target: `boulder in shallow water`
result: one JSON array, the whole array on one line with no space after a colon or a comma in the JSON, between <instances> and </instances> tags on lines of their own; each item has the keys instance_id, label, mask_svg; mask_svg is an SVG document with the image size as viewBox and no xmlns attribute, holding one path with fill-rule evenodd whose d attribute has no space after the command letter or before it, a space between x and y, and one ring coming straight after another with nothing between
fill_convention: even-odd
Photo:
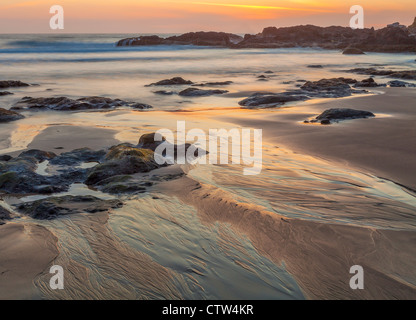
<instances>
[{"instance_id":1,"label":"boulder in shallow water","mask_svg":"<svg viewBox=\"0 0 416 320\"><path fill-rule=\"evenodd\" d=\"M387 76L392 78L401 79L412 80L416 80L416 70L407 70L403 71L391 70L384 69L366 68L353 68L355 69L346 70L346 72L350 72L354 73L361 74L376 76Z\"/></svg>"},{"instance_id":2,"label":"boulder in shallow water","mask_svg":"<svg viewBox=\"0 0 416 320\"><path fill-rule=\"evenodd\" d=\"M158 91L154 91L153 93L160 95L174 95L175 93L174 91L160 90Z\"/></svg>"},{"instance_id":3,"label":"boulder in shallow water","mask_svg":"<svg viewBox=\"0 0 416 320\"><path fill-rule=\"evenodd\" d=\"M350 96L354 93L363 93L364 91L355 90L350 87L351 84L357 83L357 80L349 78L338 77L338 78L323 79L316 81L308 81L299 88L312 97L333 98L337 98Z\"/></svg>"},{"instance_id":4,"label":"boulder in shallow water","mask_svg":"<svg viewBox=\"0 0 416 320\"><path fill-rule=\"evenodd\" d=\"M179 146L175 144L171 144L167 142L165 137L161 136L161 141L155 141L155 133L150 133L144 134L140 137L137 147L140 148L151 149L149 150L155 151L159 145L165 142L167 147L169 145L173 146L174 158L177 159L178 157L178 149L183 149L187 158L186 161L190 162L194 161L197 157L201 157L209 153L206 150L199 148L189 143L184 144ZM193 147L194 153L192 154L187 154L190 147ZM166 156L166 150L163 150L159 156L164 157Z\"/></svg>"},{"instance_id":5,"label":"boulder in shallow water","mask_svg":"<svg viewBox=\"0 0 416 320\"><path fill-rule=\"evenodd\" d=\"M133 102L124 101L119 99L113 99L105 97L92 96L90 97L85 97L77 99L73 99L65 97L53 97L47 98L41 97L39 98L25 97L15 104L12 110L47 110L66 111L99 110L108 110L120 107L131 107L139 109L145 109L152 108L151 106L144 104Z\"/></svg>"},{"instance_id":6,"label":"boulder in shallow water","mask_svg":"<svg viewBox=\"0 0 416 320\"><path fill-rule=\"evenodd\" d=\"M24 118L24 116L14 111L3 109L5 108L0 108L0 122L7 122L19 120Z\"/></svg>"},{"instance_id":7,"label":"boulder in shallow water","mask_svg":"<svg viewBox=\"0 0 416 320\"><path fill-rule=\"evenodd\" d=\"M179 92L180 97L181 96L194 97L208 96L212 95L216 95L228 93L228 91L226 90L206 90L195 88L189 88Z\"/></svg>"},{"instance_id":8,"label":"boulder in shallow water","mask_svg":"<svg viewBox=\"0 0 416 320\"><path fill-rule=\"evenodd\" d=\"M271 93L255 93L249 97L239 102L239 105L243 107L248 109L255 108L270 108L274 107L281 106L288 102L309 100L309 98L305 95L298 94L278 93L277 94Z\"/></svg>"},{"instance_id":9,"label":"boulder in shallow water","mask_svg":"<svg viewBox=\"0 0 416 320\"><path fill-rule=\"evenodd\" d=\"M394 81L390 81L386 84L390 87L416 87L416 85L412 83L396 80L392 80Z\"/></svg>"},{"instance_id":10,"label":"boulder in shallow water","mask_svg":"<svg viewBox=\"0 0 416 320\"><path fill-rule=\"evenodd\" d=\"M105 155L106 155L106 151L102 150L93 150L89 148L85 147L62 153L58 156L55 157L50 160L50 164L61 166L78 166L85 162L99 162L104 159Z\"/></svg>"},{"instance_id":11,"label":"boulder in shallow water","mask_svg":"<svg viewBox=\"0 0 416 320\"><path fill-rule=\"evenodd\" d=\"M326 110L319 115L313 120L310 122L321 122L321 124L329 124L335 121L337 122L342 120L355 119L360 119L372 117L376 117L372 112L352 109L346 108L334 108Z\"/></svg>"},{"instance_id":12,"label":"boulder in shallow water","mask_svg":"<svg viewBox=\"0 0 416 320\"><path fill-rule=\"evenodd\" d=\"M205 32L201 31L199 32L191 32L187 33L177 36L173 36L166 39L166 43L176 44L191 45L189 44L200 46L227 46L231 44L240 42L243 38L241 36L229 33L219 32L211 32L213 31Z\"/></svg>"},{"instance_id":13,"label":"boulder in shallow water","mask_svg":"<svg viewBox=\"0 0 416 320\"><path fill-rule=\"evenodd\" d=\"M58 155L54 154L56 153L44 151L36 149L30 149L19 154L20 159L21 158L26 157L32 157L41 162L45 160L49 160L54 158Z\"/></svg>"},{"instance_id":14,"label":"boulder in shallow water","mask_svg":"<svg viewBox=\"0 0 416 320\"><path fill-rule=\"evenodd\" d=\"M124 143L122 144L117 145L111 147L105 157L106 160L119 160L125 157L130 156L138 157L143 159L147 159L153 156L153 152L148 149L144 149L136 147L128 143Z\"/></svg>"},{"instance_id":15,"label":"boulder in shallow water","mask_svg":"<svg viewBox=\"0 0 416 320\"><path fill-rule=\"evenodd\" d=\"M160 86L177 85L189 85L193 84L193 82L189 80L186 80L181 77L174 77L174 78L162 80L155 83L153 83L146 86Z\"/></svg>"},{"instance_id":16,"label":"boulder in shallow water","mask_svg":"<svg viewBox=\"0 0 416 320\"><path fill-rule=\"evenodd\" d=\"M158 45L163 44L164 40L164 39L156 35L152 35L150 36L142 36L123 39L119 41L118 40L117 46L141 46L154 45Z\"/></svg>"},{"instance_id":17,"label":"boulder in shallow water","mask_svg":"<svg viewBox=\"0 0 416 320\"><path fill-rule=\"evenodd\" d=\"M344 55L360 55L365 54L361 49L349 47L350 48L346 48L343 52Z\"/></svg>"},{"instance_id":18,"label":"boulder in shallow water","mask_svg":"<svg viewBox=\"0 0 416 320\"><path fill-rule=\"evenodd\" d=\"M141 172L148 172L162 166L157 164L154 158L154 152L148 149L143 149L124 144L111 147L106 156L106 161L98 165L91 169L85 182L88 185L93 185L98 183L102 180L119 175L129 175Z\"/></svg>"},{"instance_id":19,"label":"boulder in shallow water","mask_svg":"<svg viewBox=\"0 0 416 320\"><path fill-rule=\"evenodd\" d=\"M219 86L225 86L229 85L233 83L233 81L221 81L217 82L207 82L195 84L191 85L194 86L210 86L214 87Z\"/></svg>"},{"instance_id":20,"label":"boulder in shallow water","mask_svg":"<svg viewBox=\"0 0 416 320\"><path fill-rule=\"evenodd\" d=\"M157 133L146 133L148 134L143 134L139 139L139 141L137 147L140 148L151 149L149 150L155 151L155 150L157 147L158 146L165 141L166 141L165 137L161 137L161 141L155 141L155 134Z\"/></svg>"},{"instance_id":21,"label":"boulder in shallow water","mask_svg":"<svg viewBox=\"0 0 416 320\"><path fill-rule=\"evenodd\" d=\"M373 78L367 78L369 79L365 79L354 84L354 87L377 87L381 85L377 84Z\"/></svg>"},{"instance_id":22,"label":"boulder in shallow water","mask_svg":"<svg viewBox=\"0 0 416 320\"><path fill-rule=\"evenodd\" d=\"M141 110L151 109L154 108L150 105L143 103L136 103L130 106L130 107L134 109Z\"/></svg>"},{"instance_id":23,"label":"boulder in shallow water","mask_svg":"<svg viewBox=\"0 0 416 320\"><path fill-rule=\"evenodd\" d=\"M16 80L3 80L1 81L0 82L0 88L20 87L25 87L29 86L29 84Z\"/></svg>"},{"instance_id":24,"label":"boulder in shallow water","mask_svg":"<svg viewBox=\"0 0 416 320\"><path fill-rule=\"evenodd\" d=\"M43 175L36 172L40 160L36 159L47 159L47 157L42 155L43 151L36 150L36 153L24 153L14 158L0 162L0 193L19 194L47 194L67 191L72 183L81 182L85 179L86 173L86 169L81 169L72 167L64 169L56 175ZM50 160L52 161L59 157L56 157Z\"/></svg>"},{"instance_id":25,"label":"boulder in shallow water","mask_svg":"<svg viewBox=\"0 0 416 320\"><path fill-rule=\"evenodd\" d=\"M353 84L357 83L357 80L349 78L346 78L340 77L338 78L323 79L316 81L307 81L301 88L302 90L313 91L334 90L344 89L348 89L349 88L349 84Z\"/></svg>"}]
</instances>

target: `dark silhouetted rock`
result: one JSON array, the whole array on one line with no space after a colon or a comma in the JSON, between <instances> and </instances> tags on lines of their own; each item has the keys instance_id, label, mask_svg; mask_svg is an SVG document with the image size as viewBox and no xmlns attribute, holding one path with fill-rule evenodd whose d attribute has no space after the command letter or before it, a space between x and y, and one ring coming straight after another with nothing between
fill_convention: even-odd
<instances>
[{"instance_id":1,"label":"dark silhouetted rock","mask_svg":"<svg viewBox=\"0 0 416 320\"><path fill-rule=\"evenodd\" d=\"M50 194L68 191L71 185L75 183L85 183L89 185L99 184L98 190L111 193L126 193L143 192L149 184L133 178L122 186L122 181L108 180L108 184L100 181L122 175L134 175L135 173L146 172L162 167L155 162L153 150L138 148L130 144L126 143L110 147L107 151L103 150L96 151L86 148L78 149L58 155L40 150L28 150L23 152L17 157L0 157L0 193L20 195L29 194ZM48 160L46 172L38 172L38 165L45 160ZM95 162L95 167L83 168L82 163ZM149 140L144 137L141 141L145 142Z\"/></svg>"},{"instance_id":2,"label":"dark silhouetted rock","mask_svg":"<svg viewBox=\"0 0 416 320\"><path fill-rule=\"evenodd\" d=\"M12 159L13 157L9 155L0 155L0 161L8 161Z\"/></svg>"},{"instance_id":3,"label":"dark silhouetted rock","mask_svg":"<svg viewBox=\"0 0 416 320\"><path fill-rule=\"evenodd\" d=\"M24 118L24 116L14 111L8 110L1 108L0 109L0 122L6 122L15 121Z\"/></svg>"},{"instance_id":4,"label":"dark silhouetted rock","mask_svg":"<svg viewBox=\"0 0 416 320\"><path fill-rule=\"evenodd\" d=\"M329 124L333 121L338 121L350 119L358 119L363 118L374 117L376 116L372 113L368 111L357 110L345 108L332 108L334 109L329 109L324 111L323 113L318 116L313 120L310 122L319 122L322 124Z\"/></svg>"},{"instance_id":5,"label":"dark silhouetted rock","mask_svg":"<svg viewBox=\"0 0 416 320\"><path fill-rule=\"evenodd\" d=\"M166 38L161 38L155 35L151 36L142 36L123 39L117 42L117 46L135 46L158 45L185 45L208 46L218 46L225 47L230 45L236 43L240 42L243 38L240 36L234 34L221 32L190 32L177 36L173 36Z\"/></svg>"},{"instance_id":6,"label":"dark silhouetted rock","mask_svg":"<svg viewBox=\"0 0 416 320\"><path fill-rule=\"evenodd\" d=\"M162 95L172 95L176 93L172 91L160 90L158 91L154 91L155 94Z\"/></svg>"},{"instance_id":7,"label":"dark silhouetted rock","mask_svg":"<svg viewBox=\"0 0 416 320\"><path fill-rule=\"evenodd\" d=\"M365 79L354 84L354 87L377 87L379 86L375 81L373 78L367 78L369 79Z\"/></svg>"},{"instance_id":8,"label":"dark silhouetted rock","mask_svg":"<svg viewBox=\"0 0 416 320\"><path fill-rule=\"evenodd\" d=\"M101 162L104 158L107 152L103 150L94 150L84 147L86 148L81 148L73 150L69 152L65 152L55 157L50 160L50 164L54 165L63 166L78 166L85 162Z\"/></svg>"},{"instance_id":9,"label":"dark silhouetted rock","mask_svg":"<svg viewBox=\"0 0 416 320\"><path fill-rule=\"evenodd\" d=\"M36 149L30 149L19 154L20 159L21 158L26 157L32 157L41 162L45 160L49 160L54 158L57 156L56 154L52 152L48 152Z\"/></svg>"},{"instance_id":10,"label":"dark silhouetted rock","mask_svg":"<svg viewBox=\"0 0 416 320\"><path fill-rule=\"evenodd\" d=\"M0 88L20 87L25 87L29 86L29 84L21 82L22 81L8 80L2 81L0 81Z\"/></svg>"},{"instance_id":11,"label":"dark silhouetted rock","mask_svg":"<svg viewBox=\"0 0 416 320\"><path fill-rule=\"evenodd\" d=\"M204 83L194 84L191 86L209 86L213 87L220 86L225 86L229 85L233 83L233 81L224 81L220 82L208 82Z\"/></svg>"},{"instance_id":12,"label":"dark silhouetted rock","mask_svg":"<svg viewBox=\"0 0 416 320\"><path fill-rule=\"evenodd\" d=\"M0 91L0 96L13 95L13 93L6 91Z\"/></svg>"},{"instance_id":13,"label":"dark silhouetted rock","mask_svg":"<svg viewBox=\"0 0 416 320\"><path fill-rule=\"evenodd\" d=\"M156 133L147 133L149 134L144 134L140 137L139 142L137 146L139 148L149 149L156 152L156 148L161 144L165 142L166 144L171 145L170 143L166 141L165 137L161 137L162 141L155 141L155 137ZM183 148L186 154L190 147L194 147L195 151L190 157L186 159L189 163L190 162L196 159L195 158L208 154L208 151L198 148L191 144L187 143L183 145L173 145L174 157L176 160L178 156L178 149L179 147ZM166 157L166 149L158 156Z\"/></svg>"},{"instance_id":14,"label":"dark silhouetted rock","mask_svg":"<svg viewBox=\"0 0 416 320\"><path fill-rule=\"evenodd\" d=\"M341 78L323 79L316 81L306 81L303 85L299 85L300 89L286 91L281 93L276 93L264 92L256 93L238 103L245 108L269 108L281 106L288 102L300 101L304 101L315 98L335 98L351 96L353 94L367 93L368 91L351 88L350 84L354 84L358 81L354 79L339 77ZM305 80L298 80L303 82Z\"/></svg>"},{"instance_id":15,"label":"dark silhouetted rock","mask_svg":"<svg viewBox=\"0 0 416 320\"><path fill-rule=\"evenodd\" d=\"M185 45L190 44L200 46L229 46L230 44L234 44L240 42L243 38L240 36L234 34L221 32L189 32L191 33L186 33L179 36L175 36L167 38L167 43L178 44L183 44Z\"/></svg>"},{"instance_id":16,"label":"dark silhouetted rock","mask_svg":"<svg viewBox=\"0 0 416 320\"><path fill-rule=\"evenodd\" d=\"M136 103L130 106L130 107L134 109L144 110L148 109L152 109L153 107L150 105L142 103Z\"/></svg>"},{"instance_id":17,"label":"dark silhouetted rock","mask_svg":"<svg viewBox=\"0 0 416 320\"><path fill-rule=\"evenodd\" d=\"M37 159L30 157L26 157L22 158L18 157L19 158L14 158L6 162L0 162L0 192L14 194L32 194L30 193L39 194L59 192L68 190L69 186L72 182L60 176L53 176L49 177L40 175L35 172L37 165Z\"/></svg>"},{"instance_id":18,"label":"dark silhouetted rock","mask_svg":"<svg viewBox=\"0 0 416 320\"><path fill-rule=\"evenodd\" d=\"M180 97L181 96L194 97L206 96L222 94L229 92L226 90L206 90L195 88L189 88L179 92Z\"/></svg>"},{"instance_id":19,"label":"dark silhouetted rock","mask_svg":"<svg viewBox=\"0 0 416 320\"><path fill-rule=\"evenodd\" d=\"M149 149L153 151L162 143L167 140L164 138L166 137L161 136L161 141L155 141L155 137L156 133L146 133L148 134L143 134L139 139L139 141L137 147L140 148Z\"/></svg>"},{"instance_id":20,"label":"dark silhouetted rock","mask_svg":"<svg viewBox=\"0 0 416 320\"><path fill-rule=\"evenodd\" d=\"M330 27L319 27L311 25L302 25L304 26L285 27L281 28L271 27L265 28L262 33L251 36L245 36L243 40L237 44L230 46L234 48L279 48L302 47L319 47L325 49L334 49L357 48L358 50L349 50L346 52L357 53L361 51L378 52L416 52L416 38L405 28L388 27L376 30L374 28L368 29L354 29L347 27L332 26Z\"/></svg>"},{"instance_id":21,"label":"dark silhouetted rock","mask_svg":"<svg viewBox=\"0 0 416 320\"><path fill-rule=\"evenodd\" d=\"M105 200L97 198L93 196L85 195L87 196L76 196L66 195L68 196L56 197L52 197L31 202L22 203L15 206L17 210L22 214L27 215L35 219L44 220L51 220L63 216L72 214L105 212L114 209L122 207L123 203L117 199Z\"/></svg>"},{"instance_id":22,"label":"dark silhouetted rock","mask_svg":"<svg viewBox=\"0 0 416 320\"><path fill-rule=\"evenodd\" d=\"M12 158L4 158L0 159L0 193L19 194L48 194L68 191L69 187L74 183L82 183L86 178L89 170L79 167L83 162L98 161L103 160L106 153L104 150L94 151L87 148L79 149L59 155L53 153L40 150L29 150L21 153L18 157ZM45 160L49 160L48 167L52 165L54 174L41 174L37 172L38 165Z\"/></svg>"},{"instance_id":23,"label":"dark silhouetted rock","mask_svg":"<svg viewBox=\"0 0 416 320\"><path fill-rule=\"evenodd\" d=\"M365 54L362 50L357 48L353 48L349 47L350 48L346 48L343 52L344 55L358 55Z\"/></svg>"},{"instance_id":24,"label":"dark silhouetted rock","mask_svg":"<svg viewBox=\"0 0 416 320\"><path fill-rule=\"evenodd\" d=\"M154 152L148 149L139 148L124 144L118 145L110 148L106 156L106 161L92 168L85 182L88 185L93 185L98 183L102 180L119 175L129 175L141 172L147 172L162 167L154 160Z\"/></svg>"},{"instance_id":25,"label":"dark silhouetted rock","mask_svg":"<svg viewBox=\"0 0 416 320\"><path fill-rule=\"evenodd\" d=\"M140 181L134 178L130 175L118 175L100 181L94 186L100 190L100 191L112 194L130 194L141 193L145 192L147 187L151 187L153 183L146 181Z\"/></svg>"},{"instance_id":26,"label":"dark silhouetted rock","mask_svg":"<svg viewBox=\"0 0 416 320\"><path fill-rule=\"evenodd\" d=\"M316 81L308 81L303 85L299 88L302 90L309 93L310 95L315 97L332 98L346 97L351 95L354 93L363 93L363 91L358 91L351 88L349 84L354 84L358 81L354 79L340 77L340 78L323 79Z\"/></svg>"},{"instance_id":27,"label":"dark silhouetted rock","mask_svg":"<svg viewBox=\"0 0 416 320\"><path fill-rule=\"evenodd\" d=\"M193 84L193 82L189 80L185 80L181 77L173 77L175 78L162 80L151 84L146 86L160 86L177 85L188 85Z\"/></svg>"},{"instance_id":28,"label":"dark silhouetted rock","mask_svg":"<svg viewBox=\"0 0 416 320\"><path fill-rule=\"evenodd\" d=\"M396 71L392 70L388 70L382 69L378 70L374 68L353 68L355 69L345 70L348 72L359 74L377 76L387 76L392 78L403 79L412 80L416 80L416 70Z\"/></svg>"},{"instance_id":29,"label":"dark silhouetted rock","mask_svg":"<svg viewBox=\"0 0 416 320\"><path fill-rule=\"evenodd\" d=\"M354 29L347 27L334 26L326 27L321 27L310 25L305 25L279 28L273 27L267 27L260 33L253 35L246 34L243 38L237 35L223 32L193 32L171 37L164 39L157 36L145 36L123 39L118 42L118 46L143 45L186 45L209 46L216 46L232 48L272 48L319 47L324 49L339 50L343 50L347 47L346 54L361 54L364 52L416 52L416 28L414 24L407 28L398 24L392 24L387 27L376 30L374 28Z\"/></svg>"},{"instance_id":30,"label":"dark silhouetted rock","mask_svg":"<svg viewBox=\"0 0 416 320\"><path fill-rule=\"evenodd\" d=\"M239 105L245 108L270 108L274 107L281 106L288 102L309 100L308 96L297 94L293 95L286 93L275 94L273 93L255 93L249 97L239 102Z\"/></svg>"},{"instance_id":31,"label":"dark silhouetted rock","mask_svg":"<svg viewBox=\"0 0 416 320\"><path fill-rule=\"evenodd\" d=\"M322 68L324 67L321 65L309 65L306 67L311 68L319 68L317 69Z\"/></svg>"},{"instance_id":32,"label":"dark silhouetted rock","mask_svg":"<svg viewBox=\"0 0 416 320\"><path fill-rule=\"evenodd\" d=\"M128 38L118 41L117 46L144 46L155 45L159 45L163 44L164 40L164 39L159 37L159 36L154 35L152 36L144 36Z\"/></svg>"},{"instance_id":33,"label":"dark silhouetted rock","mask_svg":"<svg viewBox=\"0 0 416 320\"><path fill-rule=\"evenodd\" d=\"M411 35L416 35L416 16L412 25L408 26L408 30Z\"/></svg>"},{"instance_id":34,"label":"dark silhouetted rock","mask_svg":"<svg viewBox=\"0 0 416 320\"><path fill-rule=\"evenodd\" d=\"M150 107L152 106L133 102L129 102L118 99L114 99L103 97L91 96L93 97L86 97L75 100L65 97L40 98L24 97L11 109L16 110L45 110L68 111L76 111L102 109L111 109L119 107L131 107L140 109L140 105Z\"/></svg>"},{"instance_id":35,"label":"dark silhouetted rock","mask_svg":"<svg viewBox=\"0 0 416 320\"><path fill-rule=\"evenodd\" d=\"M388 81L387 85L391 87L416 87L416 85L415 84L402 81L398 80Z\"/></svg>"},{"instance_id":36,"label":"dark silhouetted rock","mask_svg":"<svg viewBox=\"0 0 416 320\"><path fill-rule=\"evenodd\" d=\"M311 91L319 91L328 89L330 90L335 89L343 89L349 87L349 84L353 84L357 83L357 80L349 78L345 78L341 77L340 78L320 79L322 80L314 81L307 81L301 88L301 89ZM302 82L304 81L303 79Z\"/></svg>"}]
</instances>

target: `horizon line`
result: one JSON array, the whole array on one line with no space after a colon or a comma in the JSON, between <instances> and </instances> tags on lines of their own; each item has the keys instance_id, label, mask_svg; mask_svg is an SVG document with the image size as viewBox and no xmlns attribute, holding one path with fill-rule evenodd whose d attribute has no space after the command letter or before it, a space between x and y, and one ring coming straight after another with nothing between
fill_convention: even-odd
<instances>
[{"instance_id":1,"label":"horizon line","mask_svg":"<svg viewBox=\"0 0 416 320\"><path fill-rule=\"evenodd\" d=\"M62 30L56 31L58 30L53 30L46 32L0 32L0 35L15 34L43 34L48 35L53 34L57 35L62 34L123 34L143 34L147 35L168 34L182 34L196 32L218 32L230 33L238 35L243 35L247 34L254 35L262 32L266 28L274 27L278 29L281 28L286 28L302 26L313 26L323 28L335 27L350 28L349 26L334 25L322 26L311 24L298 24L294 25L279 26L271 25L265 27L260 31L256 33L244 32L221 31L207 30L203 30L199 29L195 31L161 32L116 32L74 32ZM377 28L374 26L368 27L363 28L365 29L370 29L374 28L376 30L384 28L388 26L386 25Z\"/></svg>"}]
</instances>

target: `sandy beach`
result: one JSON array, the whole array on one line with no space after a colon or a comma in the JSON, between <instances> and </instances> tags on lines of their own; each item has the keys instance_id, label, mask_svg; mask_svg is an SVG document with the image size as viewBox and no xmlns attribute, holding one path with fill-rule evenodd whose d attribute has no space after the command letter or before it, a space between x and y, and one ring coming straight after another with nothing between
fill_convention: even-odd
<instances>
[{"instance_id":1,"label":"sandy beach","mask_svg":"<svg viewBox=\"0 0 416 320\"><path fill-rule=\"evenodd\" d=\"M314 221L307 219L286 217L255 203L248 203L243 199L218 187L198 181L188 175L177 179L165 181L153 187L151 193L176 198L181 203L193 207L202 224L212 228L218 223L227 225L243 238L247 237L259 254L282 266L292 275L306 298L317 299L414 299L416 295L414 266L416 262L416 228L405 224L398 230ZM406 89L385 89L385 94L317 103L270 112L245 110L233 111L200 112L199 117L215 122L210 125L225 123L264 129L264 139L276 146L328 161L334 165L349 168L393 181L406 187L407 193L415 187L414 167L415 119L410 102L415 100L416 91ZM146 254L122 244L110 226L108 214L90 216L82 215L63 220L58 224L26 222L11 223L0 226L2 248L1 297L24 299L46 297L73 299L110 298L145 298L128 289L123 289L116 284L101 288L99 294L87 267L69 255L67 245L57 244L61 227L80 233L99 260L100 267L110 270L129 270L129 274L121 273L120 278L130 281L132 288L155 288L146 296L180 298L188 289L178 273L169 271ZM97 149L120 142L114 138L117 132L106 129L71 126L51 126L35 136L27 147L50 151L62 152L87 146ZM314 116L335 103L337 107L364 107L377 115L375 119L354 120L328 126L302 124L304 120ZM70 271L67 282L71 289L58 294L49 289L47 282L52 261ZM353 291L348 288L349 274L344 266L360 264L366 269L366 290ZM195 117L195 113L161 113L158 118L171 118ZM374 216L363 203L356 214ZM314 199L314 206L327 206L325 199ZM169 171L170 175L183 174L183 169L176 167ZM173 283L182 283L182 292L178 292ZM78 135L87 135L88 139L68 139ZM150 122L153 115L142 115ZM173 217L164 216L170 221L175 221ZM16 247L20 253L16 257ZM118 213L113 210L111 216Z\"/></svg>"},{"instance_id":2,"label":"sandy beach","mask_svg":"<svg viewBox=\"0 0 416 320\"><path fill-rule=\"evenodd\" d=\"M416 300L416 62L412 45L414 28L399 25L353 32L348 27L328 28L309 26L289 27L292 37L286 38L285 28L266 28L260 33L243 36L229 33L203 32L174 35L137 36L130 34L38 34L0 35L0 212L0 299L49 300L326 300ZM64 289L50 287L51 266L61 266L64 273ZM361 266L364 273L364 290L350 287L352 266ZM173 136L164 153L157 151L163 141L155 141L155 133L162 128L164 137ZM236 149L238 162L205 163L211 156L232 161ZM211 150L212 141L233 143L225 149ZM210 136L210 131L236 133L236 138ZM246 169L258 163L262 170L246 176ZM317 44L311 34L325 32ZM249 156L243 146L254 144ZM357 47L345 47L353 37ZM178 138L183 132L190 134L183 142ZM185 162L182 152L193 150Z\"/></svg>"},{"instance_id":3,"label":"sandy beach","mask_svg":"<svg viewBox=\"0 0 416 320\"><path fill-rule=\"evenodd\" d=\"M233 117L224 116L224 119L245 126L262 128L265 132L265 139L279 145L287 146L288 148L301 154L307 154L337 162L342 166L350 166L386 179L391 180L413 190L416 190L416 155L415 151L416 143L416 132L414 108L414 102L416 98L416 91L403 88L387 88L378 90L384 93L365 97L340 99L319 102L308 105L307 113L304 106L291 108L277 113L271 114L267 112L254 112ZM341 123L334 126L316 126L301 123L304 121L319 114L328 108L348 108L368 110L376 114L376 118L352 121Z\"/></svg>"},{"instance_id":4,"label":"sandy beach","mask_svg":"<svg viewBox=\"0 0 416 320\"><path fill-rule=\"evenodd\" d=\"M2 255L0 266L1 270L0 275L0 299L41 299L40 291L33 285L33 280L52 266L51 264L59 253L57 246L57 238L45 228L41 226L33 224L10 224L0 226L1 230L0 241L0 248Z\"/></svg>"}]
</instances>

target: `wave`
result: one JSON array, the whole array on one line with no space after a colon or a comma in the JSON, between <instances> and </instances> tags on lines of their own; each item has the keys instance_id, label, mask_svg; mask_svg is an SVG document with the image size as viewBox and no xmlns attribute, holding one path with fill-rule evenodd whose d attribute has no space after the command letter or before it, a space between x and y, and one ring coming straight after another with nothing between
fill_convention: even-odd
<instances>
[{"instance_id":1,"label":"wave","mask_svg":"<svg viewBox=\"0 0 416 320\"><path fill-rule=\"evenodd\" d=\"M109 38L105 39L101 38L96 39L79 37L79 38L68 39L64 38L58 39L0 39L0 53L11 53L15 54L22 53L89 53L112 52L131 51L135 52L146 51L173 51L195 49L203 50L211 47L202 47L190 45L170 45L148 46L124 47L117 47L116 45L118 38Z\"/></svg>"}]
</instances>

